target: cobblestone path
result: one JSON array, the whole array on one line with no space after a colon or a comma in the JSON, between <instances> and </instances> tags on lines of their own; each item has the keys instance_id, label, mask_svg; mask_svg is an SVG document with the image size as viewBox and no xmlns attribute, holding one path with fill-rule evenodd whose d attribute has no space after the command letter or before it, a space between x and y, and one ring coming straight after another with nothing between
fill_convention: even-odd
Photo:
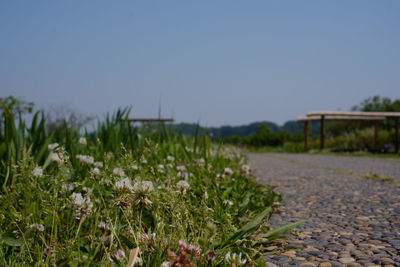
<instances>
[{"instance_id":1,"label":"cobblestone path","mask_svg":"<svg viewBox=\"0 0 400 267\"><path fill-rule=\"evenodd\" d=\"M274 214L269 223L275 228L295 221L308 220L305 224L297 228L298 234L288 241L287 246L300 248L285 250L279 255L265 255L268 266L400 266L400 187L396 186L400 179L400 159L389 159L362 157L347 157L300 154L249 154L249 161L261 183L269 184L275 186L277 191L283 195L284 203L281 214Z\"/></svg>"}]
</instances>

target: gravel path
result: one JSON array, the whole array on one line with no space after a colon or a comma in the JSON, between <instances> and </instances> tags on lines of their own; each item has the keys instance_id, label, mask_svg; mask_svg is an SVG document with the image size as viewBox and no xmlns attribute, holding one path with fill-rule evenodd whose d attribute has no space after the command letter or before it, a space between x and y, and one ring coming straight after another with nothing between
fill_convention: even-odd
<instances>
[{"instance_id":1,"label":"gravel path","mask_svg":"<svg viewBox=\"0 0 400 267\"><path fill-rule=\"evenodd\" d=\"M397 182L400 178L400 160L392 159L381 159L361 157L346 157L297 154L269 154L249 154L249 161L261 183L277 186L276 190L281 193L285 202L281 214L274 215L270 221L271 226L276 227L305 219L306 223L297 228L298 233L286 246L301 248L286 250L279 255L265 255L268 266L400 266L400 188L390 183L365 178L365 173L373 173L392 177Z\"/></svg>"}]
</instances>

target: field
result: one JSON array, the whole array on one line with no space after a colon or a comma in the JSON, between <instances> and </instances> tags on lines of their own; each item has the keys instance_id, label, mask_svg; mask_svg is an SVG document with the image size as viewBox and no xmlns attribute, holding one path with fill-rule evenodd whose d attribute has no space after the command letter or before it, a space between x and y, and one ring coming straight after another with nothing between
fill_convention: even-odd
<instances>
[{"instance_id":1,"label":"field","mask_svg":"<svg viewBox=\"0 0 400 267\"><path fill-rule=\"evenodd\" d=\"M0 261L2 266L55 266L154 266L212 266L265 265L260 256L260 246L279 235L280 231L272 231L265 223L279 205L280 197L270 186L262 186L253 181L253 175L241 151L233 148L211 144L206 134L189 137L173 134L163 125L156 129L142 128L132 128L127 122L129 110L121 110L99 122L97 128L89 133L82 133L70 125L64 125L50 134L45 129L45 119L37 112L29 128L21 118L17 123L12 114L6 111L1 130L0 156L1 160L0 232L1 236Z\"/></svg>"}]
</instances>

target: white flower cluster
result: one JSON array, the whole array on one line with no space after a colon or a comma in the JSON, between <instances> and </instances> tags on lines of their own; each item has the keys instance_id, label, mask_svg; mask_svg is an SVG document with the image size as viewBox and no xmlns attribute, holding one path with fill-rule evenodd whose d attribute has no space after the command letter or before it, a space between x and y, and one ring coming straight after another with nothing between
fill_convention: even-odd
<instances>
[{"instance_id":1,"label":"white flower cluster","mask_svg":"<svg viewBox=\"0 0 400 267\"><path fill-rule=\"evenodd\" d=\"M157 166L157 171L160 173L164 173L165 172L165 168L164 165L160 164Z\"/></svg>"},{"instance_id":2,"label":"white flower cluster","mask_svg":"<svg viewBox=\"0 0 400 267\"><path fill-rule=\"evenodd\" d=\"M54 144L49 144L48 146L48 150L50 150L51 151L56 149L59 145L58 143L52 143Z\"/></svg>"},{"instance_id":3,"label":"white flower cluster","mask_svg":"<svg viewBox=\"0 0 400 267\"><path fill-rule=\"evenodd\" d=\"M176 159L172 156L170 154L168 157L167 155L167 160L171 162L172 162Z\"/></svg>"},{"instance_id":4,"label":"white flower cluster","mask_svg":"<svg viewBox=\"0 0 400 267\"><path fill-rule=\"evenodd\" d=\"M93 164L94 162L94 158L92 156L86 155L82 155L78 154L77 156L76 154L76 157L81 163L86 164Z\"/></svg>"},{"instance_id":5,"label":"white flower cluster","mask_svg":"<svg viewBox=\"0 0 400 267\"><path fill-rule=\"evenodd\" d=\"M45 231L44 230L44 226L41 224L31 224L29 227L29 228L40 231L41 232Z\"/></svg>"},{"instance_id":6,"label":"white flower cluster","mask_svg":"<svg viewBox=\"0 0 400 267\"><path fill-rule=\"evenodd\" d=\"M133 189L130 179L127 177L124 178L118 181L114 184L114 188L118 191L122 192L125 191L132 191Z\"/></svg>"},{"instance_id":7,"label":"white flower cluster","mask_svg":"<svg viewBox=\"0 0 400 267\"><path fill-rule=\"evenodd\" d=\"M80 137L78 142L79 142L80 145L85 146L87 145L87 141L85 137Z\"/></svg>"},{"instance_id":8,"label":"white flower cluster","mask_svg":"<svg viewBox=\"0 0 400 267\"><path fill-rule=\"evenodd\" d=\"M225 256L225 261L231 264L236 266L239 265L243 265L248 261L245 259L241 259L242 255L242 253L237 254L235 253L231 254L229 251Z\"/></svg>"},{"instance_id":9,"label":"white flower cluster","mask_svg":"<svg viewBox=\"0 0 400 267\"><path fill-rule=\"evenodd\" d=\"M101 162L94 162L94 166L98 168L102 168L103 167L103 163Z\"/></svg>"},{"instance_id":10,"label":"white flower cluster","mask_svg":"<svg viewBox=\"0 0 400 267\"><path fill-rule=\"evenodd\" d=\"M225 205L233 206L234 203L232 201L228 200L224 200L223 203Z\"/></svg>"},{"instance_id":11,"label":"white flower cluster","mask_svg":"<svg viewBox=\"0 0 400 267\"><path fill-rule=\"evenodd\" d=\"M234 171L233 173L232 169L227 167L228 168L224 168L224 174L229 176L233 175Z\"/></svg>"},{"instance_id":12,"label":"white flower cluster","mask_svg":"<svg viewBox=\"0 0 400 267\"><path fill-rule=\"evenodd\" d=\"M108 231L110 230L112 225L110 224L112 223L108 222L101 221L98 226L99 228L104 230Z\"/></svg>"},{"instance_id":13,"label":"white flower cluster","mask_svg":"<svg viewBox=\"0 0 400 267\"><path fill-rule=\"evenodd\" d=\"M250 166L246 164L242 165L241 169L244 174L248 175L250 172Z\"/></svg>"},{"instance_id":14,"label":"white flower cluster","mask_svg":"<svg viewBox=\"0 0 400 267\"><path fill-rule=\"evenodd\" d=\"M59 153L55 152L51 152L50 157L51 161L60 164L58 163L62 163L62 159L60 158Z\"/></svg>"},{"instance_id":15,"label":"white flower cluster","mask_svg":"<svg viewBox=\"0 0 400 267\"><path fill-rule=\"evenodd\" d=\"M138 181L133 185L133 189L132 191L137 194L144 194L152 192L154 190L153 183L150 181Z\"/></svg>"},{"instance_id":16,"label":"white flower cluster","mask_svg":"<svg viewBox=\"0 0 400 267\"><path fill-rule=\"evenodd\" d=\"M62 188L63 191L71 191L75 189L75 185L73 184L66 183L64 184L63 184L61 188Z\"/></svg>"},{"instance_id":17,"label":"white flower cluster","mask_svg":"<svg viewBox=\"0 0 400 267\"><path fill-rule=\"evenodd\" d=\"M40 167L36 167L36 168L32 170L32 175L37 178L39 178L43 176L43 169Z\"/></svg>"},{"instance_id":18,"label":"white flower cluster","mask_svg":"<svg viewBox=\"0 0 400 267\"><path fill-rule=\"evenodd\" d=\"M124 170L121 168L117 168L119 167L113 169L113 174L116 175L123 177L126 176Z\"/></svg>"},{"instance_id":19,"label":"white flower cluster","mask_svg":"<svg viewBox=\"0 0 400 267\"><path fill-rule=\"evenodd\" d=\"M93 204L90 198L91 197L83 197L81 193L73 193L70 197L71 200L73 205L75 218L79 220L83 217L84 217L91 213L92 207L93 209Z\"/></svg>"},{"instance_id":20,"label":"white flower cluster","mask_svg":"<svg viewBox=\"0 0 400 267\"><path fill-rule=\"evenodd\" d=\"M191 188L190 187L190 185L187 181L183 180L180 180L176 185L177 189L184 195L186 194L187 189Z\"/></svg>"}]
</instances>

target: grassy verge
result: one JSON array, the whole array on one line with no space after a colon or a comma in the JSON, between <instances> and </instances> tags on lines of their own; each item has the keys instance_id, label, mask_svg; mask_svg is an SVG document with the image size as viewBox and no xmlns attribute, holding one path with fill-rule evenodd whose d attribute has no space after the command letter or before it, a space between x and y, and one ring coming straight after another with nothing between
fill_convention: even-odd
<instances>
[{"instance_id":1,"label":"grassy verge","mask_svg":"<svg viewBox=\"0 0 400 267\"><path fill-rule=\"evenodd\" d=\"M280 198L270 187L257 184L253 181L251 172L241 152L233 148L211 145L207 136L191 138L172 134L162 126L156 131L132 129L126 122L127 113L122 111L100 123L96 131L82 135L67 126L57 134L48 135L42 126L43 121L34 121L28 130L22 121L17 128L11 118L6 118L1 137L6 146L1 154L0 236L0 265L5 266L128 266L213 266L264 265L258 247L269 238L261 235L270 229L265 223L275 210Z\"/></svg>"}]
</instances>

